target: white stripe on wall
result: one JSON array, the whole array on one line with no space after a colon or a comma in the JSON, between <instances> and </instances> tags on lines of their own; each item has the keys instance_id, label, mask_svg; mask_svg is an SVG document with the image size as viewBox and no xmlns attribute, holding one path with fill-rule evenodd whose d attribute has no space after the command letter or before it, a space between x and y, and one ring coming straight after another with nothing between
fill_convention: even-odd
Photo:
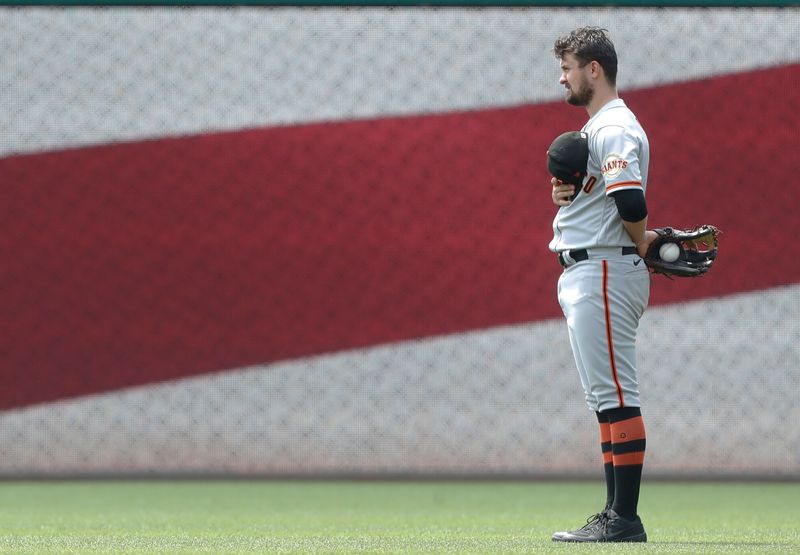
<instances>
[{"instance_id":1,"label":"white stripe on wall","mask_svg":"<svg viewBox=\"0 0 800 555\"><path fill-rule=\"evenodd\" d=\"M0 155L118 141L304 122L472 109L561 99L558 64L551 52L554 37L579 25L596 24L610 29L620 56L619 86L624 90L800 61L800 8L770 9L441 9L161 8L35 8L0 8L0 58L2 101Z\"/></svg>"},{"instance_id":2,"label":"white stripe on wall","mask_svg":"<svg viewBox=\"0 0 800 555\"><path fill-rule=\"evenodd\" d=\"M0 476L177 473L267 475L355 474L597 475L600 460L595 418L585 406L563 321L555 320L407 342L215 374L76 399L0 413ZM642 322L639 340L640 389L648 435L647 472L653 475L800 476L800 428L785 423L800 421L800 284L766 291L649 309Z\"/></svg>"}]
</instances>

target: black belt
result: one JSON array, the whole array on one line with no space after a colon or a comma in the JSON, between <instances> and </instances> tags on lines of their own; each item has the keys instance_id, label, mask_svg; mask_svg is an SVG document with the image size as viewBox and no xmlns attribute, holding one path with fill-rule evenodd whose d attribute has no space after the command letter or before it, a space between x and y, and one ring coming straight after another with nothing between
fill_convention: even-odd
<instances>
[{"instance_id":1,"label":"black belt","mask_svg":"<svg viewBox=\"0 0 800 555\"><path fill-rule=\"evenodd\" d=\"M578 249L576 250L569 250L558 253L558 260L561 265L566 268L569 265L565 257L565 254L576 263L587 260L589 258L587 249ZM633 246L629 246L627 247L621 247L621 255L627 255L638 254L637 248Z\"/></svg>"}]
</instances>

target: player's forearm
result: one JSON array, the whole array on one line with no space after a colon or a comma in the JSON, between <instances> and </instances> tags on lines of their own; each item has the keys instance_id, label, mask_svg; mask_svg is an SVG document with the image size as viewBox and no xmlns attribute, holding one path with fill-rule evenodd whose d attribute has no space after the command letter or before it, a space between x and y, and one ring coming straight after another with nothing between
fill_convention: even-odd
<instances>
[{"instance_id":1,"label":"player's forearm","mask_svg":"<svg viewBox=\"0 0 800 555\"><path fill-rule=\"evenodd\" d=\"M634 222L623 221L623 225L629 235L635 244L640 257L644 258L651 243L655 240L658 235L654 230L647 230L647 216L641 220Z\"/></svg>"},{"instance_id":2,"label":"player's forearm","mask_svg":"<svg viewBox=\"0 0 800 555\"><path fill-rule=\"evenodd\" d=\"M646 242L647 217L644 218L636 222L631 222L623 220L623 225L629 235L636 246L639 247Z\"/></svg>"}]
</instances>

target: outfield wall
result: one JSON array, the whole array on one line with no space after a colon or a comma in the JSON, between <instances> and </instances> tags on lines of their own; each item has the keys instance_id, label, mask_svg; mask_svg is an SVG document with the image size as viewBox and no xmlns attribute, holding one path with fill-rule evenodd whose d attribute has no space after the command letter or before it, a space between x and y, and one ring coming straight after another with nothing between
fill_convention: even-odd
<instances>
[{"instance_id":1,"label":"outfield wall","mask_svg":"<svg viewBox=\"0 0 800 555\"><path fill-rule=\"evenodd\" d=\"M797 111L791 102L800 77L800 9L668 9L240 8L1 8L0 45L12 55L0 58L0 94L9 108L0 119L0 201L4 231L0 239L0 369L7 387L0 389L0 476L168 475L332 475L597 476L600 459L594 417L585 407L554 289L560 269L547 249L553 212L543 155L553 136L581 126L586 114L563 103L557 62L550 52L555 35L585 23L608 27L620 53L619 91L649 131L652 153L648 201L653 225L714 223L723 229L722 254L713 272L699 281L653 279L651 302L639 334L640 387L649 439L646 472L653 476L800 477L800 377L800 246L785 237L795 224Z\"/></svg>"}]
</instances>

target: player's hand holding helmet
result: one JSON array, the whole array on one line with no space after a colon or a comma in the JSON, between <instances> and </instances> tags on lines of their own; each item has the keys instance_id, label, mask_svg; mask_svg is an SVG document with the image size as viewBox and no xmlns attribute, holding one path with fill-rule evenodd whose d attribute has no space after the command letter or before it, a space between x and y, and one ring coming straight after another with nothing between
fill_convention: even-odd
<instances>
[{"instance_id":1,"label":"player's hand holding helmet","mask_svg":"<svg viewBox=\"0 0 800 555\"><path fill-rule=\"evenodd\" d=\"M589 155L588 136L585 132L571 131L560 134L553 142L547 152L547 163L548 171L558 180L565 184L569 184L575 186L575 191L570 200L574 200L580 191L583 181L587 174L587 168Z\"/></svg>"}]
</instances>

